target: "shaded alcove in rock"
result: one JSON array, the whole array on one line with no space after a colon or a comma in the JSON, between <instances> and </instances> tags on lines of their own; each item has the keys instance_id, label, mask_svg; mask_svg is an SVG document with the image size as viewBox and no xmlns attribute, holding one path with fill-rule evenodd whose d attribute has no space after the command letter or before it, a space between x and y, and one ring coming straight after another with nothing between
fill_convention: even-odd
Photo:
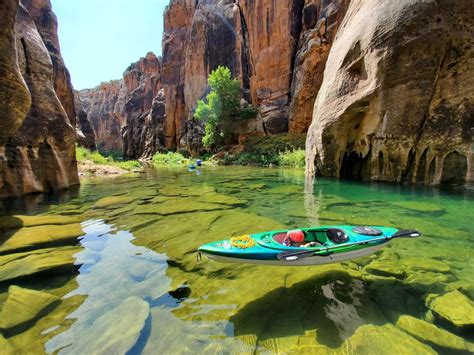
<instances>
[{"instance_id":1,"label":"shaded alcove in rock","mask_svg":"<svg viewBox=\"0 0 474 355\"><path fill-rule=\"evenodd\" d=\"M441 179L440 186L445 187L455 187L460 186L465 184L465 180L467 172L467 160L466 156L455 151L450 153L444 158L443 165L443 170Z\"/></svg>"},{"instance_id":2,"label":"shaded alcove in rock","mask_svg":"<svg viewBox=\"0 0 474 355\"><path fill-rule=\"evenodd\" d=\"M364 180L370 175L368 171L370 167L370 152L364 156L362 154L352 151L350 152L346 152L343 157L341 166L340 168L339 177L344 179L355 180Z\"/></svg>"},{"instance_id":3,"label":"shaded alcove in rock","mask_svg":"<svg viewBox=\"0 0 474 355\"><path fill-rule=\"evenodd\" d=\"M234 325L234 336L249 335L255 335L259 341L292 336L304 336L306 332L315 330L317 343L333 348L341 346L344 340L352 336L359 327L365 324L382 325L395 319L400 314L411 314L418 317L425 309L421 295L417 290L404 283L382 278L366 281L343 271L330 271L296 284L288 288L282 287L275 289L255 301L249 303L229 319ZM392 309L387 313L388 308Z\"/></svg>"}]
</instances>

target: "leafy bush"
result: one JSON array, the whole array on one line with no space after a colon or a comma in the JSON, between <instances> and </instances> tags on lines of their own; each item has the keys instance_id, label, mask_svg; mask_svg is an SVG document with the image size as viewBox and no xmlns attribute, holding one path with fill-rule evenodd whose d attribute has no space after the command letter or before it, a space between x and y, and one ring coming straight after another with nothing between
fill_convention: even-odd
<instances>
[{"instance_id":1,"label":"leafy bush","mask_svg":"<svg viewBox=\"0 0 474 355\"><path fill-rule=\"evenodd\" d=\"M157 153L153 156L152 160L155 165L174 165L187 164L191 161L179 152L169 152L167 153Z\"/></svg>"},{"instance_id":2,"label":"leafy bush","mask_svg":"<svg viewBox=\"0 0 474 355\"><path fill-rule=\"evenodd\" d=\"M205 134L202 140L203 145L208 148L217 147L224 145L228 145L232 143L232 120L245 119L256 116L257 110L253 107L249 105L240 106L240 83L236 78L232 78L231 72L229 68L220 65L218 68L210 73L208 79L208 83L211 89L210 93L206 96L205 100L199 100L194 114L196 118L205 123Z\"/></svg>"},{"instance_id":3,"label":"leafy bush","mask_svg":"<svg viewBox=\"0 0 474 355\"><path fill-rule=\"evenodd\" d=\"M270 165L301 166L301 162L297 163L300 165L288 165L292 159L301 160L301 154L303 157L303 167L304 165L304 152L305 140L306 138L304 134L286 133L288 134L283 134L268 136L249 136L244 144L245 146L244 151L235 157L235 163L242 165L257 165L266 166ZM290 154L292 158L281 158L281 154L285 155ZM293 151L302 151L294 155L293 156Z\"/></svg>"},{"instance_id":4,"label":"leafy bush","mask_svg":"<svg viewBox=\"0 0 474 355\"><path fill-rule=\"evenodd\" d=\"M303 168L305 165L305 150L301 149L297 149L297 150L290 151L288 150L284 152L280 152L279 157L279 166L294 167Z\"/></svg>"},{"instance_id":5,"label":"leafy bush","mask_svg":"<svg viewBox=\"0 0 474 355\"><path fill-rule=\"evenodd\" d=\"M88 160L96 164L103 165L107 165L116 166L121 168L125 170L131 170L136 169L141 167L140 161L134 160L123 161L116 160L113 156L105 157L97 151L93 152L83 147L77 146L76 149L76 158L79 162Z\"/></svg>"}]
</instances>

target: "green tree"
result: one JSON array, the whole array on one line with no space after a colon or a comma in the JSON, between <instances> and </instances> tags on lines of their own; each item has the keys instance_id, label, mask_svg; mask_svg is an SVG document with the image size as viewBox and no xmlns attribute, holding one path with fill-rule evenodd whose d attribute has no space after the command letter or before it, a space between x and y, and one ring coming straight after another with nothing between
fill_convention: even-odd
<instances>
[{"instance_id":1,"label":"green tree","mask_svg":"<svg viewBox=\"0 0 474 355\"><path fill-rule=\"evenodd\" d=\"M195 117L205 123L205 135L203 138L203 143L205 147L219 146L223 144L230 144L232 140L231 124L232 120L237 118L241 115L240 104L240 84L238 80L232 77L230 69L220 65L218 68L210 73L208 79L208 83L211 89L210 93L206 96L205 100L199 100L195 112Z\"/></svg>"}]
</instances>

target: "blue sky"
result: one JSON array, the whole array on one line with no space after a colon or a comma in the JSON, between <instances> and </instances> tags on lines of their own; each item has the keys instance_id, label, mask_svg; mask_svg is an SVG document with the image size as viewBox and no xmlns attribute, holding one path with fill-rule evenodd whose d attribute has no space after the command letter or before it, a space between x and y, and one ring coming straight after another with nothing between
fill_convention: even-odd
<instances>
[{"instance_id":1,"label":"blue sky","mask_svg":"<svg viewBox=\"0 0 474 355\"><path fill-rule=\"evenodd\" d=\"M161 55L161 41L163 29L163 11L170 0L52 0L53 10L58 18L60 47L62 55L70 72L75 89L91 88L103 81L121 78L124 70L133 62L144 56L149 51L153 51L156 55Z\"/></svg>"}]
</instances>

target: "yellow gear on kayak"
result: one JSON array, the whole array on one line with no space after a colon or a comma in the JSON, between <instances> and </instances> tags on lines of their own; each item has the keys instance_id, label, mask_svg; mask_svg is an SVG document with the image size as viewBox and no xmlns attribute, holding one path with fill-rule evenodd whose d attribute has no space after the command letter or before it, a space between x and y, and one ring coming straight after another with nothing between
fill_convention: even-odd
<instances>
[{"instance_id":1,"label":"yellow gear on kayak","mask_svg":"<svg viewBox=\"0 0 474 355\"><path fill-rule=\"evenodd\" d=\"M234 237L230 238L230 239L232 246L237 247L242 249L249 248L253 247L256 244L253 238L252 238L248 235L241 235L243 236Z\"/></svg>"}]
</instances>

